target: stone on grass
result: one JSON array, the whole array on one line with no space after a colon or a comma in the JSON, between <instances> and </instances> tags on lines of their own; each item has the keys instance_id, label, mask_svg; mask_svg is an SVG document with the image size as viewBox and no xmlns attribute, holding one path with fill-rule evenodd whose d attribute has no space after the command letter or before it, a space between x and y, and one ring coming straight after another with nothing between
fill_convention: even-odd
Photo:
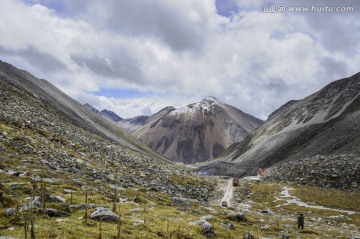
<instances>
[{"instance_id":1,"label":"stone on grass","mask_svg":"<svg viewBox=\"0 0 360 239\"><path fill-rule=\"evenodd\" d=\"M41 204L40 199L39 201L39 197L34 197L36 198L32 201L26 204L21 205L20 210L20 211L24 211L34 208L40 208Z\"/></svg>"},{"instance_id":2,"label":"stone on grass","mask_svg":"<svg viewBox=\"0 0 360 239\"><path fill-rule=\"evenodd\" d=\"M16 209L14 208L7 208L9 209L5 209L4 213L6 217L7 216L8 217L14 215L16 213Z\"/></svg>"},{"instance_id":3,"label":"stone on grass","mask_svg":"<svg viewBox=\"0 0 360 239\"><path fill-rule=\"evenodd\" d=\"M46 201L49 202L56 202L65 204L66 203L66 199L60 196L54 195L49 195Z\"/></svg>"},{"instance_id":4,"label":"stone on grass","mask_svg":"<svg viewBox=\"0 0 360 239\"><path fill-rule=\"evenodd\" d=\"M206 216L202 216L200 219L200 221L204 221L212 219L214 217L211 215L204 215Z\"/></svg>"},{"instance_id":5,"label":"stone on grass","mask_svg":"<svg viewBox=\"0 0 360 239\"><path fill-rule=\"evenodd\" d=\"M86 204L75 204L69 205L69 208L77 209L81 210L85 210L86 208L91 209L92 209L96 208L96 204L90 203L89 205L88 203L86 207Z\"/></svg>"},{"instance_id":6,"label":"stone on grass","mask_svg":"<svg viewBox=\"0 0 360 239\"><path fill-rule=\"evenodd\" d=\"M202 221L201 228L202 229L201 232L205 237L210 238L215 236L214 229L212 225L208 222L206 221Z\"/></svg>"},{"instance_id":7,"label":"stone on grass","mask_svg":"<svg viewBox=\"0 0 360 239\"><path fill-rule=\"evenodd\" d=\"M223 228L228 229L234 230L235 228L235 227L231 222L227 221L223 221L222 224Z\"/></svg>"},{"instance_id":8,"label":"stone on grass","mask_svg":"<svg viewBox=\"0 0 360 239\"><path fill-rule=\"evenodd\" d=\"M261 210L260 213L267 215L274 215L274 212L270 209L263 209L265 210Z\"/></svg>"},{"instance_id":9,"label":"stone on grass","mask_svg":"<svg viewBox=\"0 0 360 239\"><path fill-rule=\"evenodd\" d=\"M231 221L240 222L246 222L248 221L246 217L242 214L236 213L233 213L229 214L226 218Z\"/></svg>"},{"instance_id":10,"label":"stone on grass","mask_svg":"<svg viewBox=\"0 0 360 239\"><path fill-rule=\"evenodd\" d=\"M98 209L97 207L95 211L91 213L90 218L94 220L99 220L100 222L100 218L103 221L113 222L117 222L119 218L119 216L113 212L108 208L103 207L99 207Z\"/></svg>"},{"instance_id":11,"label":"stone on grass","mask_svg":"<svg viewBox=\"0 0 360 239\"><path fill-rule=\"evenodd\" d=\"M135 196L133 200L135 203L139 203L144 202L144 199L140 196Z\"/></svg>"},{"instance_id":12,"label":"stone on grass","mask_svg":"<svg viewBox=\"0 0 360 239\"><path fill-rule=\"evenodd\" d=\"M184 198L175 197L174 199L173 197L172 204L173 205L174 205L186 208L191 206L190 205L190 204L188 199Z\"/></svg>"},{"instance_id":13,"label":"stone on grass","mask_svg":"<svg viewBox=\"0 0 360 239\"><path fill-rule=\"evenodd\" d=\"M65 217L70 216L70 214L66 212L51 208L48 208L44 209L40 209L40 212L44 213L51 217Z\"/></svg>"},{"instance_id":14,"label":"stone on grass","mask_svg":"<svg viewBox=\"0 0 360 239\"><path fill-rule=\"evenodd\" d=\"M243 239L255 239L255 237L249 232L245 232L243 235Z\"/></svg>"}]
</instances>

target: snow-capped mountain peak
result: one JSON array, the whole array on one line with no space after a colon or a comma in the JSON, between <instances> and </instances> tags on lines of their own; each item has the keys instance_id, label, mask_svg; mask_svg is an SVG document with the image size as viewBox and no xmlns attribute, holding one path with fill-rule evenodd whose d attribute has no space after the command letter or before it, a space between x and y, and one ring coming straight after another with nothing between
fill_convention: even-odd
<instances>
[{"instance_id":1,"label":"snow-capped mountain peak","mask_svg":"<svg viewBox=\"0 0 360 239\"><path fill-rule=\"evenodd\" d=\"M220 109L221 108L227 106L216 98L211 96L209 97L204 99L199 102L190 104L186 106L179 108L175 110L170 113L172 115L182 115L184 114L190 116L188 117L193 117L198 114L209 115L211 115L215 113L215 111Z\"/></svg>"},{"instance_id":2,"label":"snow-capped mountain peak","mask_svg":"<svg viewBox=\"0 0 360 239\"><path fill-rule=\"evenodd\" d=\"M262 124L262 121L218 100L214 97L209 97L198 102L176 109L173 108L169 111L163 111L167 114L161 114L161 117L153 117L145 124L132 133L133 135L145 143L154 150L175 161L180 161L186 163L195 163L210 160L220 155L224 149L233 143L241 141L253 130Z\"/></svg>"}]
</instances>

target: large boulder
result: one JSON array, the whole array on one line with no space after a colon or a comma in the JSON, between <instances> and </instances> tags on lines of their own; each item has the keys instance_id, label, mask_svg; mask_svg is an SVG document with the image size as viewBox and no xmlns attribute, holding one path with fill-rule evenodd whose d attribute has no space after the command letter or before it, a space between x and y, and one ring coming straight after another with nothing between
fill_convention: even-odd
<instances>
[{"instance_id":1,"label":"large boulder","mask_svg":"<svg viewBox=\"0 0 360 239\"><path fill-rule=\"evenodd\" d=\"M97 207L95 211L91 213L90 218L94 220L99 220L111 222L115 222L118 221L119 217L118 215L113 212L108 208L103 207L99 207L98 209Z\"/></svg>"},{"instance_id":2,"label":"large boulder","mask_svg":"<svg viewBox=\"0 0 360 239\"><path fill-rule=\"evenodd\" d=\"M210 238L215 236L214 229L214 227L208 222L204 220L203 222L202 220L201 229L202 229L201 232L205 237Z\"/></svg>"},{"instance_id":3,"label":"large boulder","mask_svg":"<svg viewBox=\"0 0 360 239\"><path fill-rule=\"evenodd\" d=\"M60 196L54 195L47 195L46 200L48 202L56 202L65 204L66 203L66 199Z\"/></svg>"},{"instance_id":4,"label":"large boulder","mask_svg":"<svg viewBox=\"0 0 360 239\"><path fill-rule=\"evenodd\" d=\"M246 222L248 221L246 217L242 214L238 213L230 213L232 214L228 214L226 218L231 221L240 222Z\"/></svg>"},{"instance_id":5,"label":"large boulder","mask_svg":"<svg viewBox=\"0 0 360 239\"><path fill-rule=\"evenodd\" d=\"M81 210L85 210L86 208L91 209L92 209L96 208L96 204L92 203L88 204L75 204L69 205L69 208L77 209Z\"/></svg>"},{"instance_id":6,"label":"large boulder","mask_svg":"<svg viewBox=\"0 0 360 239\"><path fill-rule=\"evenodd\" d=\"M174 205L182 207L187 208L191 206L188 199L184 198L175 197L174 199L173 197L172 204L173 205Z\"/></svg>"},{"instance_id":7,"label":"large boulder","mask_svg":"<svg viewBox=\"0 0 360 239\"><path fill-rule=\"evenodd\" d=\"M7 210L6 208L4 212L5 216L7 216L8 217L14 215L16 213L16 209L14 208L7 208Z\"/></svg>"},{"instance_id":8,"label":"large boulder","mask_svg":"<svg viewBox=\"0 0 360 239\"><path fill-rule=\"evenodd\" d=\"M34 197L36 198L32 201L28 203L22 205L21 204L20 211L24 211L34 208L40 208L41 206L41 202L39 197Z\"/></svg>"},{"instance_id":9,"label":"large boulder","mask_svg":"<svg viewBox=\"0 0 360 239\"><path fill-rule=\"evenodd\" d=\"M51 217L65 217L70 216L70 214L66 212L55 209L49 208L45 208L47 209L41 209L40 212L42 212L46 214Z\"/></svg>"},{"instance_id":10,"label":"large boulder","mask_svg":"<svg viewBox=\"0 0 360 239\"><path fill-rule=\"evenodd\" d=\"M255 238L251 233L247 232L246 231L243 235L243 239L255 239Z\"/></svg>"},{"instance_id":11,"label":"large boulder","mask_svg":"<svg viewBox=\"0 0 360 239\"><path fill-rule=\"evenodd\" d=\"M227 221L223 221L221 224L222 224L223 228L228 229L234 230L235 228L235 227L231 222Z\"/></svg>"}]
</instances>

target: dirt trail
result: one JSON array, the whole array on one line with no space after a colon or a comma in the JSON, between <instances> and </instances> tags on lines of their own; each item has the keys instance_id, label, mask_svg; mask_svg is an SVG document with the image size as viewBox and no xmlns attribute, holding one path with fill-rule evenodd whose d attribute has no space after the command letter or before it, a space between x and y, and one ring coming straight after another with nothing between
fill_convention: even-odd
<instances>
[{"instance_id":1,"label":"dirt trail","mask_svg":"<svg viewBox=\"0 0 360 239\"><path fill-rule=\"evenodd\" d=\"M223 206L223 202L226 202L227 207L230 207L231 205L231 200L233 196L233 183L232 179L233 178L229 179L228 183L224 191L224 195L220 202L220 206Z\"/></svg>"},{"instance_id":2,"label":"dirt trail","mask_svg":"<svg viewBox=\"0 0 360 239\"><path fill-rule=\"evenodd\" d=\"M292 204L297 205L301 207L311 208L318 209L334 211L344 213L346 213L350 215L358 213L358 212L347 210L343 210L325 207L323 206L311 205L308 203L302 201L298 198L294 196L290 195L289 191L291 191L296 190L293 188L288 186L284 186L283 189L282 193L281 191L281 196L275 197L276 201L284 201L285 199L285 203L284 204L275 206L276 207L280 207L286 205Z\"/></svg>"}]
</instances>

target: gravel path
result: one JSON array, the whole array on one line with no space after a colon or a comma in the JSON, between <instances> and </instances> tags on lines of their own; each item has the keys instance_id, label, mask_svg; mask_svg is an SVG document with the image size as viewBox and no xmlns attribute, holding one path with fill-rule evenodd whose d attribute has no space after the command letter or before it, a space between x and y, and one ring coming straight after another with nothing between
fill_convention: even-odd
<instances>
[{"instance_id":1,"label":"gravel path","mask_svg":"<svg viewBox=\"0 0 360 239\"><path fill-rule=\"evenodd\" d=\"M233 196L233 179L231 179L233 178L229 179L228 183L224 191L225 191L224 195L220 202L220 206L223 206L223 202L226 202L227 207L230 207L231 206L231 202L230 202Z\"/></svg>"}]
</instances>

